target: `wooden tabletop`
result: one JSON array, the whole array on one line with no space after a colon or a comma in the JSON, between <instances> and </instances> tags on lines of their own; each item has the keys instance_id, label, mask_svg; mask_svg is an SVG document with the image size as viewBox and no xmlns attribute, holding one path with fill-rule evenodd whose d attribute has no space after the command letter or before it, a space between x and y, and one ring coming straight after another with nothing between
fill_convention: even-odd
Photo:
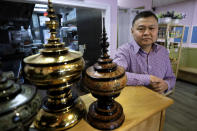
<instances>
[{"instance_id":1,"label":"wooden tabletop","mask_svg":"<svg viewBox=\"0 0 197 131\"><path fill-rule=\"evenodd\" d=\"M117 131L121 131L129 129L135 126L148 118L153 115L163 110L172 104L173 104L173 100L150 90L145 87L141 86L131 87L133 86L128 86L124 88L121 93L120 96L115 99L117 101L122 105L125 115L125 120L123 124L120 128L114 130ZM70 129L68 130L71 131L80 131L78 130L90 131L97 130L89 125L83 118L77 125ZM86 94L88 95L81 96L81 98L84 102L86 106L87 111L89 106L93 101L97 100L90 94Z\"/></svg>"}]
</instances>

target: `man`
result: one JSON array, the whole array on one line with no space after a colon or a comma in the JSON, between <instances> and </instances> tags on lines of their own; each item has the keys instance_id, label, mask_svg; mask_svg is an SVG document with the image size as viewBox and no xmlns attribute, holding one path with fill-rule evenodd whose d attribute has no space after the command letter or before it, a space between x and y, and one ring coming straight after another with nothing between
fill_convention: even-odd
<instances>
[{"instance_id":1,"label":"man","mask_svg":"<svg viewBox=\"0 0 197 131\"><path fill-rule=\"evenodd\" d=\"M169 54L165 47L162 46L155 43L157 39L158 31L158 19L155 14L150 11L143 11L135 16L134 20L133 20L131 32L135 41L133 41L130 43L125 44L119 48L114 60L117 64L124 67L126 71L126 73L128 80L127 85L134 85L132 86L141 85L146 86L159 93L164 93L172 89L175 85L176 78L175 77L172 70L169 58Z\"/></svg>"}]
</instances>

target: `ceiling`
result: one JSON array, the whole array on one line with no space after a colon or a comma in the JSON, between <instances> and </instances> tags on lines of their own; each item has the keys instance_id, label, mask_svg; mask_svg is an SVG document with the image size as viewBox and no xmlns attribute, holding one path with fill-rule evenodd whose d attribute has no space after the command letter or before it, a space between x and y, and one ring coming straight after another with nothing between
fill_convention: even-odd
<instances>
[{"instance_id":1,"label":"ceiling","mask_svg":"<svg viewBox=\"0 0 197 131\"><path fill-rule=\"evenodd\" d=\"M176 3L184 1L189 1L187 0L117 0L118 2L118 6L120 7L135 8L141 7L144 6L145 3L147 3L147 1L150 1L150 5L151 3L152 7L156 7L163 6ZM30 2L34 1L34 0L17 0L18 2L22 2L26 1L26 2L30 1L28 2L32 1ZM35 0L36 2L40 3L39 2L43 1L47 2L47 0ZM15 0L5 0L8 1L17 1Z\"/></svg>"},{"instance_id":2,"label":"ceiling","mask_svg":"<svg viewBox=\"0 0 197 131\"><path fill-rule=\"evenodd\" d=\"M137 8L141 7L139 8L144 8L145 6L152 7L157 7L164 6L180 2L185 1L189 1L187 0L118 0L118 4L119 8Z\"/></svg>"},{"instance_id":3,"label":"ceiling","mask_svg":"<svg viewBox=\"0 0 197 131\"><path fill-rule=\"evenodd\" d=\"M184 1L187 1L185 0L152 0L153 4L152 2L153 6L151 7L157 7L167 5L176 3Z\"/></svg>"}]
</instances>

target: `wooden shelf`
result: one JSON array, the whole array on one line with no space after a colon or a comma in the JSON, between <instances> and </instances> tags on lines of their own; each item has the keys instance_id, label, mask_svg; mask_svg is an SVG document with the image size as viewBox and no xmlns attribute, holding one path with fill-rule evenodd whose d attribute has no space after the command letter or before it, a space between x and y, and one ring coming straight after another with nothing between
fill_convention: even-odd
<instances>
[{"instance_id":1,"label":"wooden shelf","mask_svg":"<svg viewBox=\"0 0 197 131\"><path fill-rule=\"evenodd\" d=\"M162 26L166 27L164 26L167 26L180 27L184 27L184 25L172 24L159 24L160 28Z\"/></svg>"},{"instance_id":2,"label":"wooden shelf","mask_svg":"<svg viewBox=\"0 0 197 131\"><path fill-rule=\"evenodd\" d=\"M160 42L165 42L165 38L158 38L157 41Z\"/></svg>"},{"instance_id":3,"label":"wooden shelf","mask_svg":"<svg viewBox=\"0 0 197 131\"><path fill-rule=\"evenodd\" d=\"M159 38L158 37L157 42L165 42L165 38ZM168 42L175 43L181 43L179 42L174 42L173 40L169 40L172 38L168 39Z\"/></svg>"}]
</instances>

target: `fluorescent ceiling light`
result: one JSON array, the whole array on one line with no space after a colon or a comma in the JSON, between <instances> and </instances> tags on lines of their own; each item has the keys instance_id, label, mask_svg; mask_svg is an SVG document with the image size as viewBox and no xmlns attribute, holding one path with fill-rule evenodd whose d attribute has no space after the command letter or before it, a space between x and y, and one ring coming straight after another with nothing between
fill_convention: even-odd
<instances>
[{"instance_id":1,"label":"fluorescent ceiling light","mask_svg":"<svg viewBox=\"0 0 197 131\"><path fill-rule=\"evenodd\" d=\"M48 5L44 4L35 4L35 8L48 8Z\"/></svg>"},{"instance_id":2,"label":"fluorescent ceiling light","mask_svg":"<svg viewBox=\"0 0 197 131\"><path fill-rule=\"evenodd\" d=\"M34 8L34 11L37 12L46 12L48 10L46 9L38 8Z\"/></svg>"}]
</instances>

